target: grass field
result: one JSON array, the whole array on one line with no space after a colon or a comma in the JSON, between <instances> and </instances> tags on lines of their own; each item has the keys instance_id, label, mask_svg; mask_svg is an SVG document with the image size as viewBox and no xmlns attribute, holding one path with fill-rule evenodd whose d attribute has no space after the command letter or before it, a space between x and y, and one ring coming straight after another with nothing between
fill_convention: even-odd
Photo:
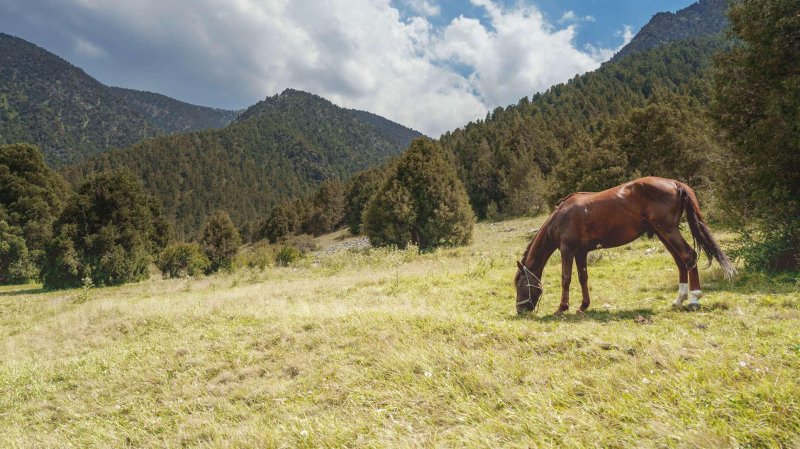
<instances>
[{"instance_id":1,"label":"grass field","mask_svg":"<svg viewBox=\"0 0 800 449\"><path fill-rule=\"evenodd\" d=\"M800 447L800 287L793 277L770 279L746 273L730 284L714 268L701 271L705 295L701 312L671 311L677 287L677 275L672 260L657 240L640 240L628 246L600 252L589 266L593 302L587 317L552 317L558 303L560 271L557 254L544 273L545 294L537 317L516 317L512 283L516 263L540 218L478 225L472 246L419 255L412 251L344 253L307 258L293 267L248 271L191 280L154 280L116 288L43 292L35 285L0 288L0 448L13 447ZM572 309L581 303L578 280L573 281Z\"/></svg>"}]
</instances>

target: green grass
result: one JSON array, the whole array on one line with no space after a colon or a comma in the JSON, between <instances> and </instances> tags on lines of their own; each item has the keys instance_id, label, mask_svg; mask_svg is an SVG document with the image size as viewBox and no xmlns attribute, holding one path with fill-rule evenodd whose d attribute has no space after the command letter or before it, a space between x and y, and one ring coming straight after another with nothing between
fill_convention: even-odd
<instances>
[{"instance_id":1,"label":"green grass","mask_svg":"<svg viewBox=\"0 0 800 449\"><path fill-rule=\"evenodd\" d=\"M746 273L730 284L714 269L700 271L705 293L701 312L672 311L670 305L676 293L677 275L672 260L657 240L640 240L628 246L603 252L589 267L593 302L587 317L553 317L559 297L559 264L556 256L544 273L545 293L538 317L516 317L512 281L516 263L540 218L478 225L472 246L417 255L412 251L378 251L307 258L295 267L253 270L192 280L153 280L123 287L41 293L37 286L0 287L0 447L684 447L800 447L800 287L791 276L777 280ZM579 285L573 280L572 310L580 303Z\"/></svg>"}]
</instances>

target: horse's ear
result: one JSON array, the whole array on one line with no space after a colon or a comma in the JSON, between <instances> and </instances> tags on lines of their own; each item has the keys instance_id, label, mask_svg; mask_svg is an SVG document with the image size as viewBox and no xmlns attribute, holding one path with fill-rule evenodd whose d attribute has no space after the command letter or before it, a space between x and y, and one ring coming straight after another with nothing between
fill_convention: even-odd
<instances>
[{"instance_id":1,"label":"horse's ear","mask_svg":"<svg viewBox=\"0 0 800 449\"><path fill-rule=\"evenodd\" d=\"M523 266L521 262L519 261L517 261L517 265L519 270L521 271L523 270Z\"/></svg>"}]
</instances>

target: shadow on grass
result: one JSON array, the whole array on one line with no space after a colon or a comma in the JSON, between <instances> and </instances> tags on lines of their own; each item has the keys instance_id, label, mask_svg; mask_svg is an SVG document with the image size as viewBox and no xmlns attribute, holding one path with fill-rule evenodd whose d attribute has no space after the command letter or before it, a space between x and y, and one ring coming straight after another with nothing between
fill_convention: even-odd
<instances>
[{"instance_id":1,"label":"shadow on grass","mask_svg":"<svg viewBox=\"0 0 800 449\"><path fill-rule=\"evenodd\" d=\"M0 290L0 297L5 296L9 297L27 295L43 293L48 291L41 287L33 287L17 290Z\"/></svg>"},{"instance_id":2,"label":"shadow on grass","mask_svg":"<svg viewBox=\"0 0 800 449\"><path fill-rule=\"evenodd\" d=\"M642 321L642 324L651 324L654 313L651 308L635 308L637 309L615 310L589 310L583 314L576 314L573 310L562 315L546 314L541 313L537 314L518 315L511 318L517 320L532 320L542 322L579 322L589 320L601 322L622 321L630 321L635 323L637 319Z\"/></svg>"}]
</instances>

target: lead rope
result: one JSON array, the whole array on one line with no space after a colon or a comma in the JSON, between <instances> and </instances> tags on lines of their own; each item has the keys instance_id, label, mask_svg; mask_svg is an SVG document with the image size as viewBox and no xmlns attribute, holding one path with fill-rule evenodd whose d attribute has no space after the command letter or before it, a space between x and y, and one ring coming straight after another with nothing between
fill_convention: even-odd
<instances>
[{"instance_id":1,"label":"lead rope","mask_svg":"<svg viewBox=\"0 0 800 449\"><path fill-rule=\"evenodd\" d=\"M523 264L521 264L525 275L529 296L526 300L519 301L515 304L520 305L528 303L534 304L534 313L538 310L539 303L541 302L541 294L540 296L540 300L535 303L533 302L531 288L536 288L543 292L542 281ZM539 284L537 285L531 284L529 276L533 276Z\"/></svg>"}]
</instances>

